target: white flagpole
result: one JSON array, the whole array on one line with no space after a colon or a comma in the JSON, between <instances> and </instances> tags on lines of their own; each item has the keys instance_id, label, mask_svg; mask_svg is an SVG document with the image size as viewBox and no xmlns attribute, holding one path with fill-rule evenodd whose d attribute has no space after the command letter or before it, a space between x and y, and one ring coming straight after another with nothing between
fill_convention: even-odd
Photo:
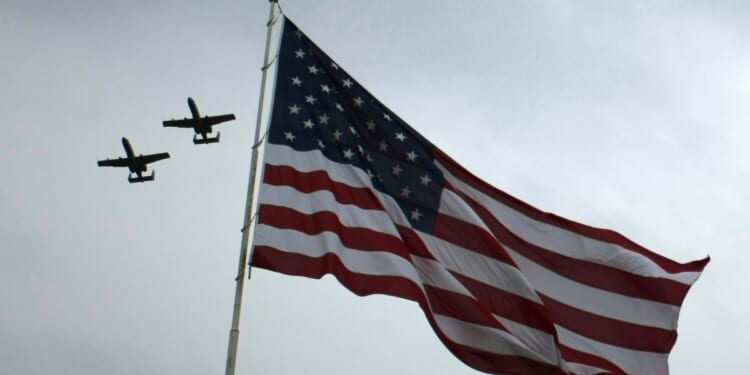
<instances>
[{"instance_id":1,"label":"white flagpole","mask_svg":"<svg viewBox=\"0 0 750 375\"><path fill-rule=\"evenodd\" d=\"M246 202L246 208L243 222L241 247L236 284L232 322L229 338L225 375L234 375L235 370L239 333L239 324L244 283L245 274L245 270L247 266L247 253L249 238L250 226L252 218L251 212L254 204L254 190L257 168L258 150L260 139L260 132L264 102L265 87L269 65L269 54L272 30L275 22L274 17L278 0L269 0L270 4L269 19L267 23L267 37L266 41L264 61L262 69L262 77L259 101L256 122L256 126L252 150L251 165Z\"/></svg>"}]
</instances>

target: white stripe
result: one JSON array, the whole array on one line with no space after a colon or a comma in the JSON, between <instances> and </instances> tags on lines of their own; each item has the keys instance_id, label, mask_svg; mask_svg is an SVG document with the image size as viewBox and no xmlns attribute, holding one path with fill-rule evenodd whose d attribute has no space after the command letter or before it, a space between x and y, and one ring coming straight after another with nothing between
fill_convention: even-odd
<instances>
[{"instance_id":1,"label":"white stripe","mask_svg":"<svg viewBox=\"0 0 750 375\"><path fill-rule=\"evenodd\" d=\"M538 291L560 302L585 311L610 318L635 324L672 330L676 329L676 325L679 311L677 306L626 296L599 289L570 280L547 269L524 257L512 249L506 246L505 248L518 266Z\"/></svg>"},{"instance_id":2,"label":"white stripe","mask_svg":"<svg viewBox=\"0 0 750 375\"><path fill-rule=\"evenodd\" d=\"M535 352L541 354L551 362L557 362L561 360L561 356L559 352L553 335L548 333L505 318L493 313L493 317L501 323L510 333L516 337L528 347Z\"/></svg>"},{"instance_id":3,"label":"white stripe","mask_svg":"<svg viewBox=\"0 0 750 375\"><path fill-rule=\"evenodd\" d=\"M307 193L303 193L291 187L262 184L259 203L288 207L308 215L320 212L331 212L336 214L340 222L345 226L371 229L398 237L400 236L393 221L384 211L377 209L364 209L354 205L338 203L331 191L324 190Z\"/></svg>"},{"instance_id":4,"label":"white stripe","mask_svg":"<svg viewBox=\"0 0 750 375\"><path fill-rule=\"evenodd\" d=\"M490 211L494 217L516 235L528 242L559 254L574 258L603 264L642 276L666 278L690 285L700 276L700 272L684 272L672 274L667 272L649 258L614 244L594 239L545 223L535 220L511 208L475 189L449 173L447 169L436 162L445 175L446 179L455 187L475 200Z\"/></svg>"},{"instance_id":5,"label":"white stripe","mask_svg":"<svg viewBox=\"0 0 750 375\"><path fill-rule=\"evenodd\" d=\"M541 304L542 301L520 271L514 267L478 253L470 251L451 243L421 232L416 232L435 259L448 269L491 286Z\"/></svg>"},{"instance_id":6,"label":"white stripe","mask_svg":"<svg viewBox=\"0 0 750 375\"><path fill-rule=\"evenodd\" d=\"M394 276L406 278L421 287L421 280L414 267L410 262L402 257L386 251L363 251L346 248L335 233L325 232L315 235L309 235L290 229L281 229L263 224L258 224L255 229L254 246L267 246L280 249L286 252L304 255L316 258L322 257L328 253L335 254L349 271L365 275Z\"/></svg>"},{"instance_id":7,"label":"white stripe","mask_svg":"<svg viewBox=\"0 0 750 375\"><path fill-rule=\"evenodd\" d=\"M561 344L582 352L585 352L606 359L619 367L629 374L640 375L663 375L668 374L668 355L660 353L648 352L629 349L600 342L580 335L568 330L563 327L556 325L555 327Z\"/></svg>"},{"instance_id":8,"label":"white stripe","mask_svg":"<svg viewBox=\"0 0 750 375\"><path fill-rule=\"evenodd\" d=\"M443 333L453 342L470 347L483 350L487 352L503 355L520 356L544 363L557 365L557 361L552 361L526 348L517 338L506 332L501 330L468 322L438 314L433 314L436 323Z\"/></svg>"}]
</instances>

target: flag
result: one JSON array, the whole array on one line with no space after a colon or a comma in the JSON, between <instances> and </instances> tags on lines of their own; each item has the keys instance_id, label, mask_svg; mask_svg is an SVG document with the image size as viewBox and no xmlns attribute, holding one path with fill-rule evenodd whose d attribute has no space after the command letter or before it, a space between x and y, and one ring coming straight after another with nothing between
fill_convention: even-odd
<instances>
[{"instance_id":1,"label":"flag","mask_svg":"<svg viewBox=\"0 0 750 375\"><path fill-rule=\"evenodd\" d=\"M518 374L611 374L668 375L667 357L675 342L678 315L682 301L709 259L681 264L651 252L618 233L581 224L539 210L503 192L471 174L399 118L342 69L289 20L285 19L279 54L273 106L265 147L251 265L287 274L318 278L330 273L356 295L385 294L417 301L437 336L455 356L469 366L487 373Z\"/></svg>"}]
</instances>

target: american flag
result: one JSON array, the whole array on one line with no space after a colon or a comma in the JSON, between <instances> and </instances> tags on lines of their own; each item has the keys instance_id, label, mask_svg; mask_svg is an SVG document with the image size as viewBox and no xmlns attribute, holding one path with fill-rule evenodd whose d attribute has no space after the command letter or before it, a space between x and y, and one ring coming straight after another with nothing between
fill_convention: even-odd
<instances>
[{"instance_id":1,"label":"american flag","mask_svg":"<svg viewBox=\"0 0 750 375\"><path fill-rule=\"evenodd\" d=\"M274 102L265 150L251 265L287 274L318 278L331 273L347 288L358 295L380 293L417 301L439 339L459 360L482 372L509 374L617 374L668 375L667 356L675 342L679 309L690 286L700 275L709 258L682 265L652 252L615 232L583 225L539 210L499 190L471 174L400 119L343 70L289 20L285 19L279 54Z\"/></svg>"}]
</instances>

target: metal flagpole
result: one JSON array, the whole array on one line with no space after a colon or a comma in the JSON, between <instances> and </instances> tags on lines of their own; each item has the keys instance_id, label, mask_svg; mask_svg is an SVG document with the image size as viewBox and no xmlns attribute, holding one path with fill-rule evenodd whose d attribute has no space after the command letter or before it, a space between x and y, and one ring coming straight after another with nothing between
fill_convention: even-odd
<instances>
[{"instance_id":1,"label":"metal flagpole","mask_svg":"<svg viewBox=\"0 0 750 375\"><path fill-rule=\"evenodd\" d=\"M264 102L265 87L269 65L269 54L272 30L275 22L274 17L278 0L269 0L270 4L269 19L267 23L267 36L266 40L264 61L262 69L262 77L259 101L256 122L256 126L252 150L251 165L246 202L246 207L242 230L241 250L239 260L238 273L236 279L236 287L231 330L230 331L225 375L234 375L239 334L239 324L243 291L245 270L247 265L247 251L249 239L250 226L252 218L251 212L253 207L254 189L257 168L258 150L260 139L260 132Z\"/></svg>"}]
</instances>

